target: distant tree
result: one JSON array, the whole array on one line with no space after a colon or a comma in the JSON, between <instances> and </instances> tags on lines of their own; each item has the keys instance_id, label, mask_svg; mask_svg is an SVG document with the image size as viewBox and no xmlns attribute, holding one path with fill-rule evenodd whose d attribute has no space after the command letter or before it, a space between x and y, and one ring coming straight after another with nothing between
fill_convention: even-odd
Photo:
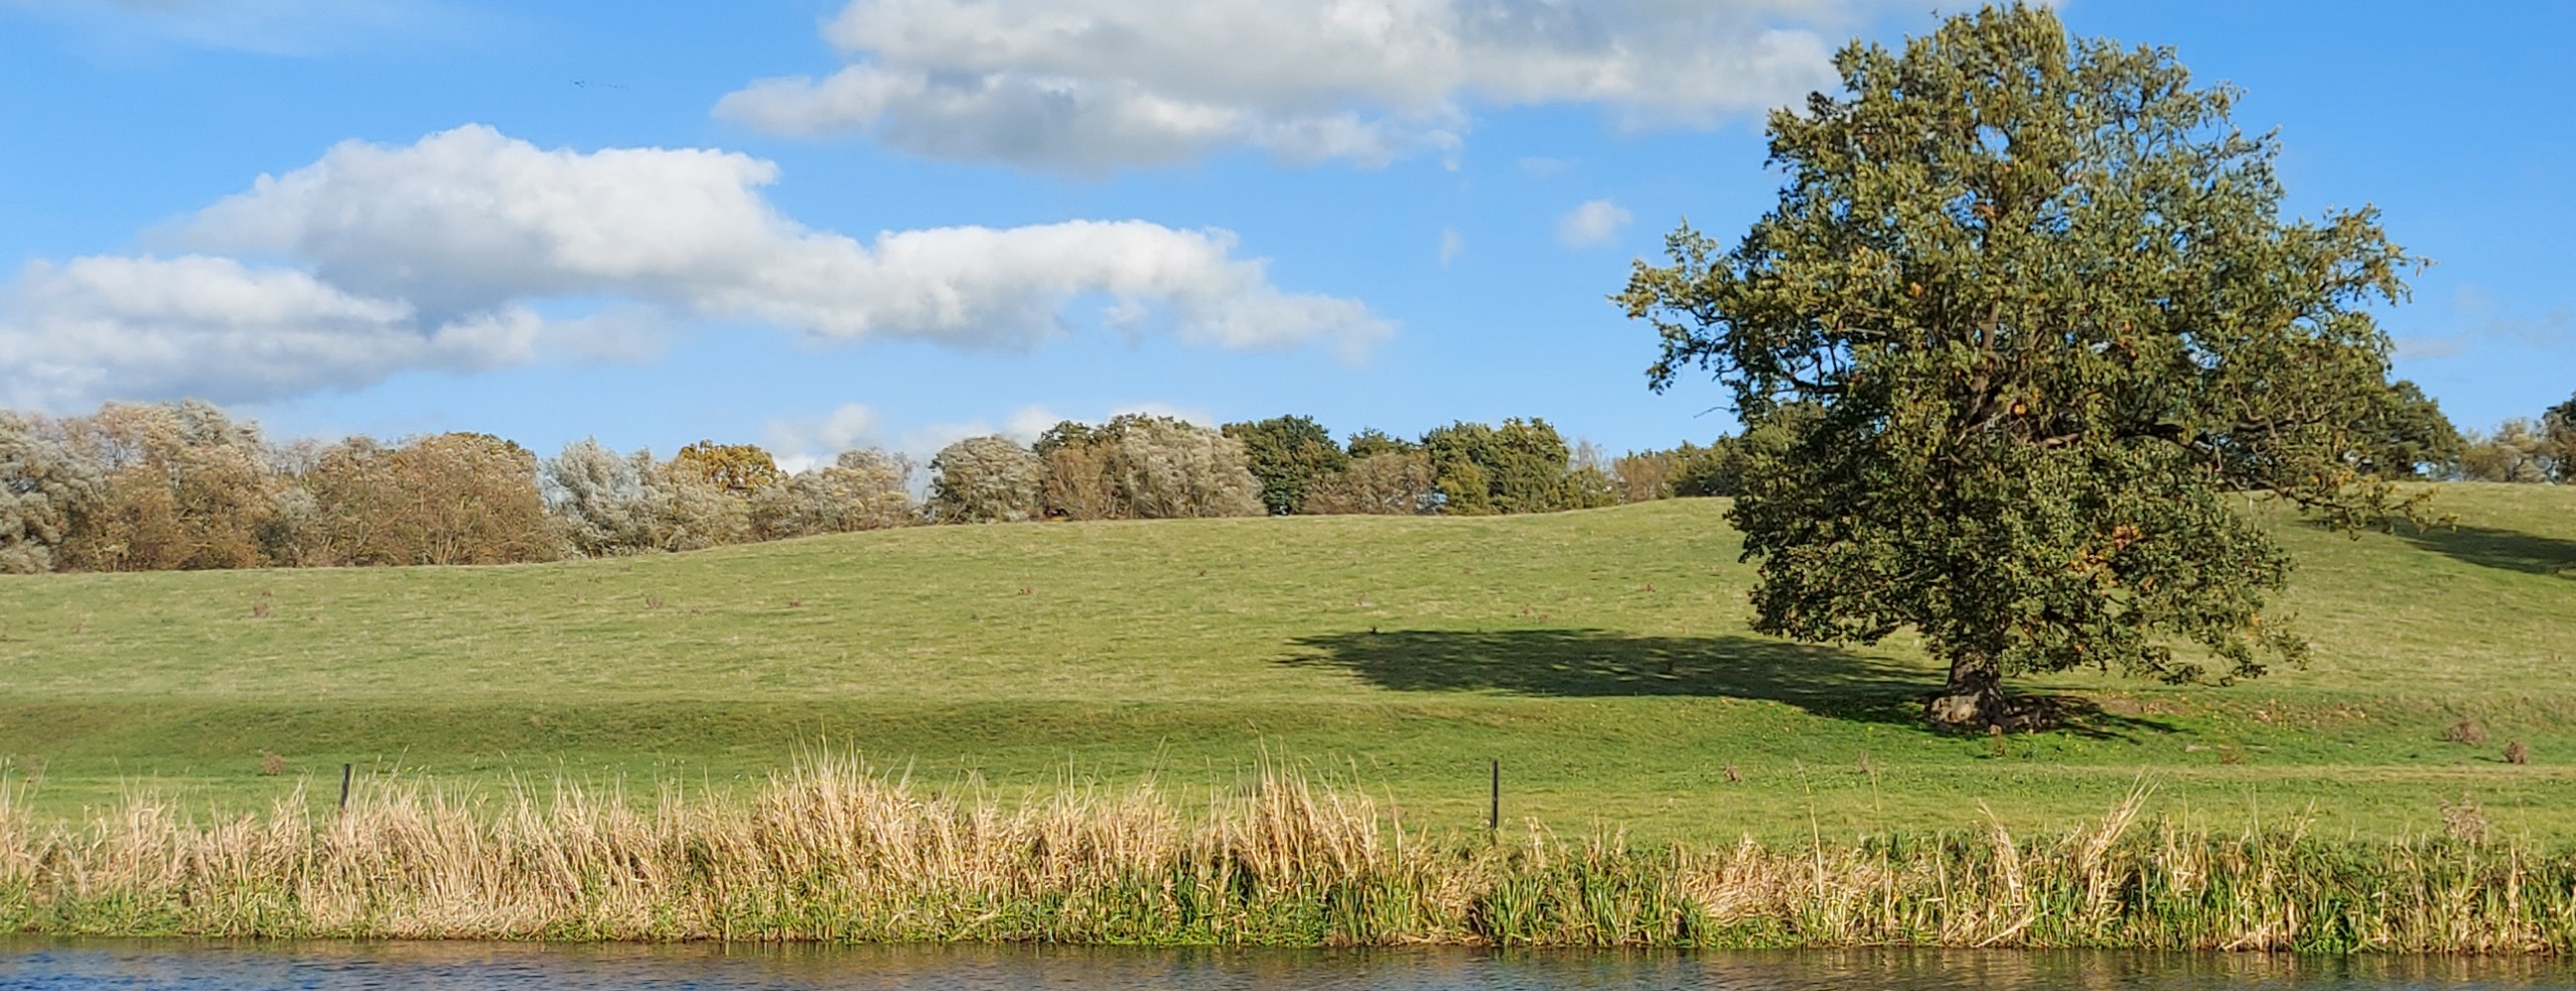
<instances>
[{"instance_id":1,"label":"distant tree","mask_svg":"<svg viewBox=\"0 0 2576 991\"><path fill-rule=\"evenodd\" d=\"M1621 491L1610 460L1598 446L1589 440L1578 440L1571 447L1566 476L1562 484L1559 506L1566 509L1597 508L1619 504Z\"/></svg>"},{"instance_id":2,"label":"distant tree","mask_svg":"<svg viewBox=\"0 0 2576 991\"><path fill-rule=\"evenodd\" d=\"M2363 473L2383 478L2401 479L2445 477L2456 472L2467 445L2463 437L2434 400L2424 394L2414 382L2401 380L2390 384L2359 428L2361 445L2356 456L2357 467Z\"/></svg>"},{"instance_id":3,"label":"distant tree","mask_svg":"<svg viewBox=\"0 0 2576 991\"><path fill-rule=\"evenodd\" d=\"M56 551L57 566L91 570L151 570L255 567L267 560L261 535L270 525L280 480L267 464L266 446L255 425L235 421L212 404L191 400L166 404L112 404L91 415L63 421L64 440L76 458L99 467L104 489Z\"/></svg>"},{"instance_id":4,"label":"distant tree","mask_svg":"<svg viewBox=\"0 0 2576 991\"><path fill-rule=\"evenodd\" d=\"M781 483L785 477L768 451L754 444L717 444L707 439L683 447L671 459L669 471L711 484L728 493L746 498L761 490Z\"/></svg>"},{"instance_id":5,"label":"distant tree","mask_svg":"<svg viewBox=\"0 0 2576 991\"><path fill-rule=\"evenodd\" d=\"M1250 471L1243 444L1221 433L1171 417L1131 414L1113 418L1100 432L1106 436L1106 469L1126 515L1138 518L1172 518L1264 515L1260 483Z\"/></svg>"},{"instance_id":6,"label":"distant tree","mask_svg":"<svg viewBox=\"0 0 2576 991\"><path fill-rule=\"evenodd\" d=\"M1310 514L1352 514L1409 515L1428 512L1433 508L1434 478L1428 455L1419 450L1383 450L1354 459L1344 470L1315 482L1302 509Z\"/></svg>"},{"instance_id":7,"label":"distant tree","mask_svg":"<svg viewBox=\"0 0 2576 991\"><path fill-rule=\"evenodd\" d=\"M1283 416L1259 421L1225 424L1221 429L1223 435L1242 443L1251 473L1261 483L1261 500L1272 515L1300 513L1309 488L1319 480L1345 469L1352 458L1319 423L1307 416Z\"/></svg>"},{"instance_id":8,"label":"distant tree","mask_svg":"<svg viewBox=\"0 0 2576 991\"><path fill-rule=\"evenodd\" d=\"M919 517L909 489L913 466L907 458L872 449L842 451L831 465L800 472L752 497L753 524L763 540L877 529L907 525Z\"/></svg>"},{"instance_id":9,"label":"distant tree","mask_svg":"<svg viewBox=\"0 0 2576 991\"><path fill-rule=\"evenodd\" d=\"M553 559L558 547L539 488L537 458L517 444L485 433L446 433L415 438L394 448L360 437L328 449L300 481L311 498L321 545L304 551L305 562L351 565L457 565L511 563Z\"/></svg>"},{"instance_id":10,"label":"distant tree","mask_svg":"<svg viewBox=\"0 0 2576 991\"><path fill-rule=\"evenodd\" d=\"M1434 471L1443 512L1463 515L1544 512L1565 508L1572 504L1568 487L1570 448L1552 426L1542 419L1513 419L1496 428L1479 423L1460 422L1425 433L1422 442Z\"/></svg>"},{"instance_id":11,"label":"distant tree","mask_svg":"<svg viewBox=\"0 0 2576 991\"><path fill-rule=\"evenodd\" d=\"M53 423L40 417L0 410L0 575L45 572L54 567L55 549L69 539L75 524L105 495L105 480L99 466L76 455Z\"/></svg>"},{"instance_id":12,"label":"distant tree","mask_svg":"<svg viewBox=\"0 0 2576 991\"><path fill-rule=\"evenodd\" d=\"M736 462L746 467L744 473L709 472L709 461L698 459L683 460L675 455L674 460L651 466L641 474L645 493L644 507L650 528L649 546L662 551L679 552L750 542L758 537L751 520L752 496L777 484L774 464L766 476L758 471L755 463Z\"/></svg>"},{"instance_id":13,"label":"distant tree","mask_svg":"<svg viewBox=\"0 0 2576 991\"><path fill-rule=\"evenodd\" d=\"M1927 712L1939 723L1986 723L2006 715L2005 675L2099 666L2183 682L2258 675L2264 658L2302 659L2305 644L2262 611L2291 563L2257 525L2229 507L2233 491L2278 493L2347 526L2385 517L2395 499L2352 468L2356 425L2385 391L2387 339L2366 310L2373 300L2401 298L2410 259L2384 236L2373 212L2334 213L2320 223L2284 222L2270 139L2244 136L2228 122L2235 91L2197 88L2167 50L2070 39L2052 10L2014 5L1955 17L1898 52L1856 41L1835 58L1846 93L1770 114L1770 160L1786 178L1777 203L1730 253L1686 226L1668 237L1671 266L1637 265L1621 302L1661 332L1664 352L1648 376L1658 390L1693 366L1713 371L1749 419L1796 401L1819 408L1785 454L1752 457L1731 515L1761 569L1753 600L1757 630L1806 640L1872 642L1911 626L1951 673ZM2219 667L2175 654L2173 640L2197 642Z\"/></svg>"},{"instance_id":14,"label":"distant tree","mask_svg":"<svg viewBox=\"0 0 2576 991\"><path fill-rule=\"evenodd\" d=\"M1385 453L1407 453L1419 450L1420 445L1375 428L1365 428L1351 435L1345 445L1345 452L1353 459L1362 459Z\"/></svg>"},{"instance_id":15,"label":"distant tree","mask_svg":"<svg viewBox=\"0 0 2576 991\"><path fill-rule=\"evenodd\" d=\"M2542 432L2547 445L2551 480L2562 484L2576 483L2576 396L2546 411L2542 420Z\"/></svg>"},{"instance_id":16,"label":"distant tree","mask_svg":"<svg viewBox=\"0 0 2576 991\"><path fill-rule=\"evenodd\" d=\"M624 456L607 449L591 437L567 444L559 455L541 463L540 487L547 509L559 520L572 551L587 556L609 556L653 547L652 524L645 478L656 469L647 451Z\"/></svg>"},{"instance_id":17,"label":"distant tree","mask_svg":"<svg viewBox=\"0 0 2576 991\"><path fill-rule=\"evenodd\" d=\"M963 439L939 451L930 462L932 481L929 507L933 520L945 523L1019 522L1035 518L1039 513L1042 470L1038 457L1029 449L998 435Z\"/></svg>"},{"instance_id":18,"label":"distant tree","mask_svg":"<svg viewBox=\"0 0 2576 991\"><path fill-rule=\"evenodd\" d=\"M1685 442L1681 448L1665 450L1630 451L1611 461L1610 472L1614 484L1616 501L1624 504L1664 499L1673 496L1672 478L1686 450L1695 446Z\"/></svg>"},{"instance_id":19,"label":"distant tree","mask_svg":"<svg viewBox=\"0 0 2576 991\"><path fill-rule=\"evenodd\" d=\"M2465 480L2510 483L2540 483L2550 481L2553 469L2550 441L2541 424L2526 418L2504 420L2492 433L2474 433L2466 438L2466 447L2460 459L2460 473Z\"/></svg>"},{"instance_id":20,"label":"distant tree","mask_svg":"<svg viewBox=\"0 0 2576 991\"><path fill-rule=\"evenodd\" d=\"M1046 518L1080 521L1124 518L1129 512L1110 473L1110 451L1115 439L1096 428L1074 421L1062 421L1041 434L1033 448L1042 467L1041 502Z\"/></svg>"}]
</instances>

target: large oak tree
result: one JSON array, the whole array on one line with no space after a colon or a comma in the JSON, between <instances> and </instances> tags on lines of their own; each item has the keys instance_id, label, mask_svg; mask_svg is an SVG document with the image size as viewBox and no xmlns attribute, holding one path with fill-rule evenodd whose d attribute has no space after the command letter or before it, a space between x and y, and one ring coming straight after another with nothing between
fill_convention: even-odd
<instances>
[{"instance_id":1,"label":"large oak tree","mask_svg":"<svg viewBox=\"0 0 2576 991\"><path fill-rule=\"evenodd\" d=\"M2347 525L2390 509L2390 490L2362 474L2357 426L2386 395L2386 338L2365 307L2402 298L2414 262L2386 237L2371 209L2285 220L2271 137L2246 135L2231 123L2234 89L2196 86L2170 50L2070 38L2052 11L2015 5L1956 17L1898 52L1856 42L1836 56L1845 91L1769 117L1770 163L1785 176L1778 203L1730 252L1685 225L1668 238L1671 265L1638 265L1619 303L1660 329L1664 352L1649 377L1659 391L1693 367L1713 372L1749 424L1804 403L1795 442L1750 464L1732 517L1760 566L1755 625L1764 632L1823 642L1872 642L1910 626L1950 671L1928 711L1941 723L1987 723L2007 714L2003 677L2090 665L2181 682L2245 677L2305 649L2263 606L2282 587L2290 561L2235 505L2238 492L2284 496Z\"/></svg>"}]
</instances>

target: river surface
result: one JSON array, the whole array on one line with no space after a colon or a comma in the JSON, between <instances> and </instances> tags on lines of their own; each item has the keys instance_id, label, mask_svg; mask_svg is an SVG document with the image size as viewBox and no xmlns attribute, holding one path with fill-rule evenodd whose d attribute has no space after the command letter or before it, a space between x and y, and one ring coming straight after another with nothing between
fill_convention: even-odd
<instances>
[{"instance_id":1,"label":"river surface","mask_svg":"<svg viewBox=\"0 0 2576 991\"><path fill-rule=\"evenodd\" d=\"M534 988L747 991L774 989L1007 989L1229 991L1308 989L1362 991L1726 989L1730 991L1801 991L1805 989L2273 989L2576 988L2576 966L2564 961L2506 958L2294 958L2285 956L2087 952L1828 951L1753 953L1486 952L1458 950L1297 951L1105 949L1010 947L666 947L444 943L242 943L187 941L57 940L0 937L0 989L431 989L437 991Z\"/></svg>"}]
</instances>

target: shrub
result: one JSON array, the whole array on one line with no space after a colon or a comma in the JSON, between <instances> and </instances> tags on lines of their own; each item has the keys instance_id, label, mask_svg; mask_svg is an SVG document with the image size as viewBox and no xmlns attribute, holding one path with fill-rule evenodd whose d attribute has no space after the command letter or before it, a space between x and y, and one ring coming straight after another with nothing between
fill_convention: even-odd
<instances>
[{"instance_id":1,"label":"shrub","mask_svg":"<svg viewBox=\"0 0 2576 991\"><path fill-rule=\"evenodd\" d=\"M751 506L753 526L763 540L904 526L919 517L908 487L914 466L907 458L872 449L843 451L830 466L798 473L753 495Z\"/></svg>"},{"instance_id":2,"label":"shrub","mask_svg":"<svg viewBox=\"0 0 2576 991\"><path fill-rule=\"evenodd\" d=\"M929 510L935 521L972 523L1025 521L1039 514L1042 469L1037 455L1005 437L987 435L960 440L939 451L929 463L933 474Z\"/></svg>"},{"instance_id":3,"label":"shrub","mask_svg":"<svg viewBox=\"0 0 2576 991\"><path fill-rule=\"evenodd\" d=\"M1309 493L1304 508L1307 513L1346 514L1408 515L1431 511L1434 481L1428 456L1420 451L1386 451L1358 458L1340 473L1318 481Z\"/></svg>"}]
</instances>

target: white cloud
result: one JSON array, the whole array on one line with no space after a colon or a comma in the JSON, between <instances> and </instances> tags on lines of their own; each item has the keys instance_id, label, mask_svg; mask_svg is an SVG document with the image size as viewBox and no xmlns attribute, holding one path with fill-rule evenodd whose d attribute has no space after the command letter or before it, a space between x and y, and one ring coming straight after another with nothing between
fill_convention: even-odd
<instances>
[{"instance_id":1,"label":"white cloud","mask_svg":"<svg viewBox=\"0 0 2576 991\"><path fill-rule=\"evenodd\" d=\"M542 321L526 310L508 306L452 322L425 324L405 301L349 293L293 269L253 269L227 257L84 257L62 265L31 263L0 294L0 405L40 408L74 408L109 398L191 395L216 401L259 400L372 381L408 368L478 369L525 361L544 332Z\"/></svg>"},{"instance_id":2,"label":"white cloud","mask_svg":"<svg viewBox=\"0 0 2576 991\"><path fill-rule=\"evenodd\" d=\"M691 149L542 150L482 126L467 126L401 148L346 142L312 166L270 179L201 213L179 236L190 246L300 258L333 284L413 301L431 313L471 312L525 296L614 293L710 316L749 318L842 340L890 336L1020 348L1059 330L1066 305L1081 296L1107 297L1106 319L1126 330L1167 323L1183 339L1232 347L1288 346L1321 340L1360 349L1390 329L1355 300L1280 291L1267 281L1262 261L1236 258L1230 232L1174 229L1142 221L1076 221L1011 228L957 227L880 233L870 242L801 226L773 209L759 190L777 177L774 164L736 153Z\"/></svg>"},{"instance_id":3,"label":"white cloud","mask_svg":"<svg viewBox=\"0 0 2576 991\"><path fill-rule=\"evenodd\" d=\"M1209 0L1180 6L1158 0L854 0L824 32L851 63L823 80L801 77L760 80L720 100L716 114L773 133L824 134L860 130L920 155L1083 172L1187 160L1233 145L1264 149L1294 162L1338 158L1370 166L1421 150L1455 150L1472 107L1582 103L1606 107L1622 126L1695 125L1784 103L1834 80L1822 25L1842 22L1855 0L1601 0L1580 4L1535 0Z\"/></svg>"},{"instance_id":4,"label":"white cloud","mask_svg":"<svg viewBox=\"0 0 2576 991\"><path fill-rule=\"evenodd\" d=\"M1032 443L1045 431L1066 419L1040 405L1028 405L1016 410L1004 420L1000 433L1023 443ZM960 439L974 434L963 434L950 440Z\"/></svg>"},{"instance_id":5,"label":"white cloud","mask_svg":"<svg viewBox=\"0 0 2576 991\"><path fill-rule=\"evenodd\" d=\"M1633 219L1631 212L1610 200L1598 199L1584 202L1559 218L1556 235L1566 247L1578 248L1595 246L1609 242Z\"/></svg>"},{"instance_id":6,"label":"white cloud","mask_svg":"<svg viewBox=\"0 0 2576 991\"><path fill-rule=\"evenodd\" d=\"M880 418L871 408L861 404L843 404L823 417L798 420L772 420L767 425L768 445L784 468L792 461L798 466L787 469L793 471L828 462L843 451L881 445Z\"/></svg>"},{"instance_id":7,"label":"white cloud","mask_svg":"<svg viewBox=\"0 0 2576 991\"><path fill-rule=\"evenodd\" d=\"M590 360L645 360L659 353L675 315L763 322L842 342L902 336L964 346L1022 348L1062 331L1075 304L1099 304L1101 320L1131 335L1165 330L1187 341L1243 349L1324 343L1354 356L1392 329L1355 299L1282 291L1267 280L1264 260L1239 257L1230 232L1174 229L1142 221L1077 221L1010 228L958 227L879 233L870 242L805 227L780 214L762 194L776 166L738 153L688 149L542 150L483 126L465 126L401 147L345 142L308 167L267 178L152 237L179 257L83 258L61 267L37 263L0 290L0 396L43 407L181 395L252 402L372 383L406 368L491 368L551 355ZM605 301L604 311L549 320L535 314Z\"/></svg>"},{"instance_id":8,"label":"white cloud","mask_svg":"<svg viewBox=\"0 0 2576 991\"><path fill-rule=\"evenodd\" d=\"M1463 237L1454 229L1444 229L1438 246L1438 257L1440 265L1445 268L1463 254L1465 247Z\"/></svg>"}]
</instances>

